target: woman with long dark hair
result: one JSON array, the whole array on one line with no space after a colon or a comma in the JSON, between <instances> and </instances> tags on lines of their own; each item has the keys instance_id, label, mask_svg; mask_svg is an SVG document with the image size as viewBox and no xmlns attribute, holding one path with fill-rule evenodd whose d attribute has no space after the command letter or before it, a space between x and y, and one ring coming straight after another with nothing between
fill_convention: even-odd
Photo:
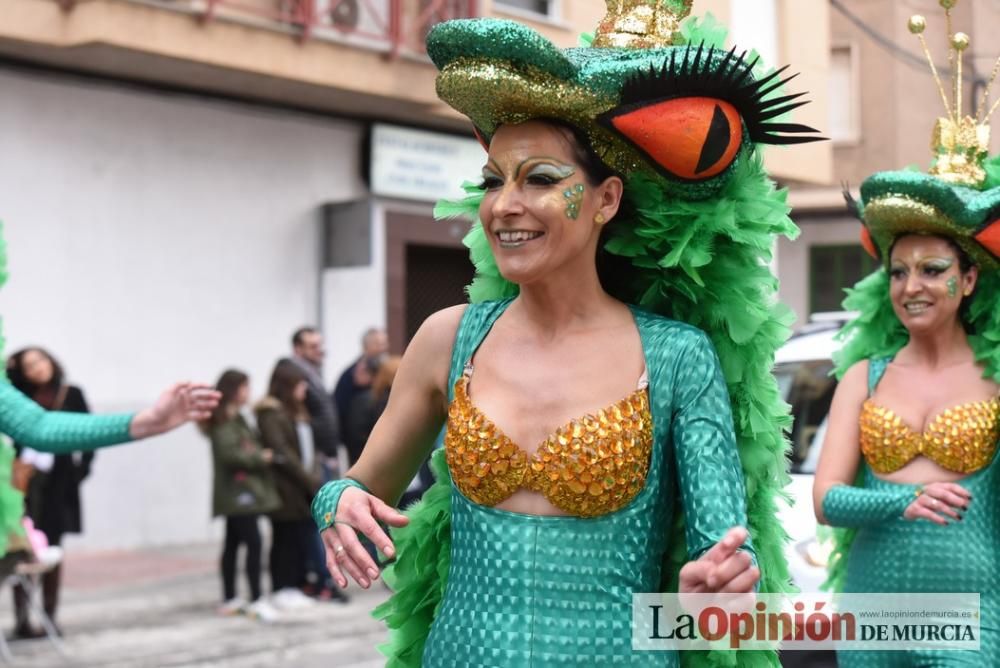
<instances>
[{"instance_id":1,"label":"woman with long dark hair","mask_svg":"<svg viewBox=\"0 0 1000 668\"><path fill-rule=\"evenodd\" d=\"M255 407L263 444L274 452L274 473L281 504L270 513L272 529L272 542L269 561L275 605L282 608L300 607L310 603L300 589L307 584L307 568L313 544L310 504L320 485L320 479L316 472L316 452L313 444L309 414L305 404L308 382L303 372L291 362L282 359L276 366L270 379L268 395Z\"/></svg>"},{"instance_id":2,"label":"woman with long dark hair","mask_svg":"<svg viewBox=\"0 0 1000 668\"><path fill-rule=\"evenodd\" d=\"M213 515L225 517L226 524L224 547L221 559L221 570L223 582L223 601L220 614L234 614L245 611L263 621L273 621L277 614L261 596L261 562L262 546L258 523L259 517L275 509L279 503L271 470L274 451L262 447L257 437L240 412L249 400L249 378L244 372L230 369L221 374L216 386L221 395L221 400L209 419L199 425L212 442L214 468ZM250 603L247 607L236 594L236 573L237 551L242 544L246 546L246 574L250 592Z\"/></svg>"},{"instance_id":3,"label":"woman with long dark hair","mask_svg":"<svg viewBox=\"0 0 1000 668\"><path fill-rule=\"evenodd\" d=\"M82 517L79 486L89 474L94 456L93 451L56 454L37 451L16 442L15 447L21 462L31 472L26 495L26 509L36 528L44 533L50 545L60 545L64 534L82 532ZM7 375L13 386L46 410L89 414L89 408L81 388L66 383L63 368L50 353L40 347L29 347L16 352L7 359ZM18 638L41 637L44 633L30 624L27 593L19 586L14 588L16 627L13 635ZM42 576L43 603L46 614L56 623L62 569L61 563Z\"/></svg>"}]
</instances>

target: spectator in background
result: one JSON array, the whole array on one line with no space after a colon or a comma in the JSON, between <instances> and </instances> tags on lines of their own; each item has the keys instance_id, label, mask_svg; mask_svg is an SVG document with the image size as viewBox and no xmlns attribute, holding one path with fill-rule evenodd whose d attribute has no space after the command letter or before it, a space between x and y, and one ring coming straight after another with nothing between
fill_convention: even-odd
<instances>
[{"instance_id":1,"label":"spectator in background","mask_svg":"<svg viewBox=\"0 0 1000 668\"><path fill-rule=\"evenodd\" d=\"M31 473L26 496L26 509L36 528L44 533L50 545L60 545L62 535L82 532L81 508L79 486L89 474L94 456L93 451L56 454L36 451L19 443L14 443L19 459ZM78 387L66 384L62 366L44 349L33 347L15 352L7 361L7 378L19 390L47 410L86 413L90 412L83 393ZM16 625L14 634L16 638L40 637L45 633L30 624L27 595L22 587L14 586L14 596ZM61 580L61 564L42 575L43 604L45 612L55 624Z\"/></svg>"},{"instance_id":2,"label":"spectator in background","mask_svg":"<svg viewBox=\"0 0 1000 668\"><path fill-rule=\"evenodd\" d=\"M313 603L301 590L308 582L308 565L312 560L316 532L312 525L310 507L313 498L321 483L317 458L306 400L309 381L298 365L287 361L280 361L272 373L268 394L256 407L257 420L264 445L274 451L274 469L281 505L271 513L273 531L270 564L274 604L283 609L294 609Z\"/></svg>"},{"instance_id":3,"label":"spectator in background","mask_svg":"<svg viewBox=\"0 0 1000 668\"><path fill-rule=\"evenodd\" d=\"M378 363L369 387L356 393L352 400L348 413L348 419L345 423L345 433L350 433L360 444L357 454L359 456L373 428L387 405L390 390L401 360L400 356L386 356L375 359Z\"/></svg>"},{"instance_id":4,"label":"spectator in background","mask_svg":"<svg viewBox=\"0 0 1000 668\"><path fill-rule=\"evenodd\" d=\"M309 416L315 448L327 457L335 458L340 440L338 415L331 397L326 391L322 375L322 368L325 352L322 335L315 328L306 326L298 329L292 336L293 356L289 359L304 375L307 385L305 404Z\"/></svg>"},{"instance_id":5,"label":"spectator in background","mask_svg":"<svg viewBox=\"0 0 1000 668\"><path fill-rule=\"evenodd\" d=\"M274 621L278 614L261 596L261 538L258 525L260 515L273 511L281 505L272 474L273 451L263 447L240 412L248 401L250 392L248 375L236 370L227 370L220 377L216 386L222 397L210 418L198 425L211 441L214 467L213 515L226 517L224 548L221 559L224 601L218 612L228 615L246 612L264 622ZM250 605L246 605L236 594L236 563L240 544L246 546L245 569L250 591Z\"/></svg>"},{"instance_id":6,"label":"spectator in background","mask_svg":"<svg viewBox=\"0 0 1000 668\"><path fill-rule=\"evenodd\" d=\"M362 355L346 369L342 373L336 385L333 395L341 425L358 424L362 418L351 414L357 397L365 393L371 388L375 374L381 360L389 351L388 338L384 330L376 328L369 328L362 337ZM344 442L347 449L349 462L352 466L356 462L367 439L367 434L362 439L357 432L344 427Z\"/></svg>"},{"instance_id":7,"label":"spectator in background","mask_svg":"<svg viewBox=\"0 0 1000 668\"><path fill-rule=\"evenodd\" d=\"M400 356L384 356L377 368L370 389L357 395L351 407L350 415L352 420L347 429L358 436L363 446L387 406L390 391L402 359ZM430 469L428 459L420 468L417 475L406 489L398 504L398 508L405 508L419 499L434 481L433 474ZM374 555L374 548L368 540L363 538L362 543Z\"/></svg>"}]
</instances>

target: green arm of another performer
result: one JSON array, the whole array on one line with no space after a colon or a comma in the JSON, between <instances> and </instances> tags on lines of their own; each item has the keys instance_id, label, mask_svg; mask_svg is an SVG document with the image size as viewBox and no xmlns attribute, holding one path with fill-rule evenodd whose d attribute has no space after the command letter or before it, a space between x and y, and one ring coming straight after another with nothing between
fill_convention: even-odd
<instances>
[{"instance_id":1,"label":"green arm of another performer","mask_svg":"<svg viewBox=\"0 0 1000 668\"><path fill-rule=\"evenodd\" d=\"M672 433L677 462L681 496L685 514L685 531L689 560L698 559L724 537L728 530L735 526L748 527L745 503L746 493L741 464L736 446L730 398L714 347L704 333L697 332L688 347L677 359L675 400ZM756 555L748 538L743 548L749 552L756 564Z\"/></svg>"},{"instance_id":2,"label":"green arm of another performer","mask_svg":"<svg viewBox=\"0 0 1000 668\"><path fill-rule=\"evenodd\" d=\"M86 451L133 440L129 429L135 414L97 415L46 411L4 380L0 382L0 432L9 436L19 443L37 450L61 454L77 451Z\"/></svg>"},{"instance_id":3,"label":"green arm of another performer","mask_svg":"<svg viewBox=\"0 0 1000 668\"><path fill-rule=\"evenodd\" d=\"M822 504L823 515L830 525L840 527L860 527L876 525L902 516L904 512L919 492L918 485L908 485L897 491L874 490L842 484L831 487L824 496Z\"/></svg>"}]
</instances>

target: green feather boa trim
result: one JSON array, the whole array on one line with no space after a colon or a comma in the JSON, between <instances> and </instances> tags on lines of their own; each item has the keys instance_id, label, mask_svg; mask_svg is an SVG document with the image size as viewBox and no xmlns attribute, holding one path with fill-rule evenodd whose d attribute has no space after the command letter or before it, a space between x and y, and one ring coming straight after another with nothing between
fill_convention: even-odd
<instances>
[{"instance_id":1,"label":"green feather boa trim","mask_svg":"<svg viewBox=\"0 0 1000 668\"><path fill-rule=\"evenodd\" d=\"M785 192L775 190L757 156L738 163L733 178L716 200L691 202L672 199L654 178L637 174L627 182L625 207L632 219L613 221L605 251L630 260L629 300L647 310L694 325L709 334L717 350L732 398L737 443L747 485L748 523L762 575L760 592L786 592L791 588L783 550L787 537L777 518L777 498L788 499L781 489L788 482L785 433L792 422L771 372L775 350L786 340L793 315L776 302L777 281L768 268L776 235L797 236L797 229L789 218ZM390 641L384 648L390 667L419 666L428 630L443 596L450 548L449 517L450 480L440 451L433 462L438 481L409 513L411 524L393 532L399 557L385 577L397 594L375 611L376 617L385 620L391 631ZM481 224L476 223L466 238L477 275L467 291L472 302L513 297L519 290L500 275ZM775 652L684 652L682 663L694 666L777 666ZM664 566L664 590L676 590L679 570L687 558L682 516L671 529L671 550ZM463 217L476 220L483 192L466 183L466 199L440 204L434 212L438 218Z\"/></svg>"},{"instance_id":2,"label":"green feather boa trim","mask_svg":"<svg viewBox=\"0 0 1000 668\"><path fill-rule=\"evenodd\" d=\"M388 657L386 668L419 667L430 627L443 600L450 560L451 532L451 480L443 448L438 448L432 457L430 465L437 481L405 512L411 521L405 527L392 529L392 537L398 557L383 573L383 579L394 593L390 599L376 608L372 614L377 619L383 620L391 631L390 641L378 648Z\"/></svg>"},{"instance_id":3,"label":"green feather boa trim","mask_svg":"<svg viewBox=\"0 0 1000 668\"><path fill-rule=\"evenodd\" d=\"M879 269L848 290L843 306L845 310L858 312L858 316L843 327L837 337L845 344L834 356L835 372L839 379L852 366L860 361L894 355L908 342L908 333L895 314L889 292L889 275L884 269ZM980 273L976 289L967 306L965 320L968 339L976 360L985 368L984 376L1000 384L1000 310L997 305L1000 294L1000 270ZM834 546L828 566L828 576L823 588L833 591L842 591L845 581L848 555L857 529L836 527L833 531ZM863 486L864 471L863 464L855 481L855 486Z\"/></svg>"}]
</instances>

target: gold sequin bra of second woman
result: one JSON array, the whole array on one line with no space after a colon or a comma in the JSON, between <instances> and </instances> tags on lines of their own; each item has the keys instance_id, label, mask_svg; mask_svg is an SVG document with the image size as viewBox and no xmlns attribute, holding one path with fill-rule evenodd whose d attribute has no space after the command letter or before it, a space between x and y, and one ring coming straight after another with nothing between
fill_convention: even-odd
<instances>
[{"instance_id":1,"label":"gold sequin bra of second woman","mask_svg":"<svg viewBox=\"0 0 1000 668\"><path fill-rule=\"evenodd\" d=\"M944 468L954 472L968 474L983 468L992 461L1000 434L1000 397L987 400L967 403L950 408L937 415L922 432L913 429L891 410L869 399L863 404L860 422L860 445L865 458L875 472L885 474L897 471L919 455L925 456Z\"/></svg>"},{"instance_id":2,"label":"gold sequin bra of second woman","mask_svg":"<svg viewBox=\"0 0 1000 668\"><path fill-rule=\"evenodd\" d=\"M446 457L455 485L462 494L479 505L496 506L520 489L540 492L552 505L572 516L593 517L621 510L637 496L645 484L652 445L652 422L646 388L640 389L618 402L594 414L570 421L551 434L531 456L512 441L475 406L468 395L470 377L467 373L456 382L453 399L450 405L444 446Z\"/></svg>"}]
</instances>

